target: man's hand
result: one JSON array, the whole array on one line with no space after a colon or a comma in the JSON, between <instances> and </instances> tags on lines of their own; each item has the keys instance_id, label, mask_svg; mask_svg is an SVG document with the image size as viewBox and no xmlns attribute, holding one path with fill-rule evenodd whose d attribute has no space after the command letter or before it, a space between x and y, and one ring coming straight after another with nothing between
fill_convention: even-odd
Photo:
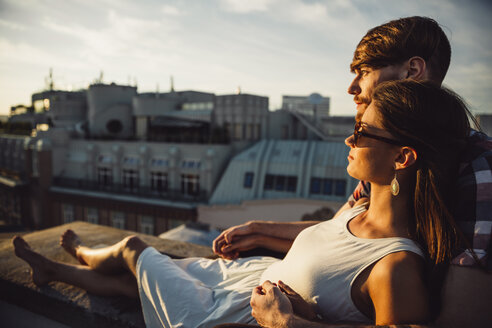
<instances>
[{"instance_id":1,"label":"man's hand","mask_svg":"<svg viewBox=\"0 0 492 328\"><path fill-rule=\"evenodd\" d=\"M213 251L218 255L226 259L235 259L239 256L239 252L253 249L259 246L258 240L261 236L257 234L253 226L257 223L254 221L250 221L244 224L232 227L222 232L213 242Z\"/></svg>"},{"instance_id":2,"label":"man's hand","mask_svg":"<svg viewBox=\"0 0 492 328\"><path fill-rule=\"evenodd\" d=\"M294 313L299 316L306 319L311 321L315 321L319 319L311 304L307 303L302 297L291 288L287 285L281 281L278 281L278 286L281 291L288 297L291 304L293 308Z\"/></svg>"},{"instance_id":3,"label":"man's hand","mask_svg":"<svg viewBox=\"0 0 492 328\"><path fill-rule=\"evenodd\" d=\"M274 328L277 327L286 327L291 317L293 317L293 309L288 297L278 287L267 280L262 285L257 287L253 290L250 303L252 308L252 315L262 327Z\"/></svg>"}]
</instances>

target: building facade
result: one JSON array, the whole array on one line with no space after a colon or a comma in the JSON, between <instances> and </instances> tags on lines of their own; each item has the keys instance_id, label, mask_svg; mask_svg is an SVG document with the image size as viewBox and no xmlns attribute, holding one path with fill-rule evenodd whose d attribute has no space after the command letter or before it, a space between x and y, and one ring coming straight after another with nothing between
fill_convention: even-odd
<instances>
[{"instance_id":1,"label":"building facade","mask_svg":"<svg viewBox=\"0 0 492 328\"><path fill-rule=\"evenodd\" d=\"M345 172L347 149L339 132L330 135L321 126L333 125L351 131L353 121L325 116L317 122L298 111L287 109L269 112L267 97L247 94L223 95L194 91L173 91L166 93L138 93L136 87L97 83L90 86L88 90L74 92L50 90L33 95L32 108L38 107L38 114L46 119L47 124L38 124L30 136L0 135L0 210L7 224L35 229L48 227L79 220L157 235L183 223L200 220L196 209L200 206L216 206L241 203L245 201L268 199L310 199L334 204L343 202L356 184Z\"/></svg>"}]
</instances>

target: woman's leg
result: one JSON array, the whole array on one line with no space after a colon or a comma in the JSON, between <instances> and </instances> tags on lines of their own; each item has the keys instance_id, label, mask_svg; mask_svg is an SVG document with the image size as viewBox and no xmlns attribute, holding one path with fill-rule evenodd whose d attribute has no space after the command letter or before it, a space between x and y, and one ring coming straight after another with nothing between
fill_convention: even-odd
<instances>
[{"instance_id":1,"label":"woman's leg","mask_svg":"<svg viewBox=\"0 0 492 328\"><path fill-rule=\"evenodd\" d=\"M66 264L50 260L32 250L25 240L20 237L16 236L13 240L16 255L28 263L32 269L32 275L33 281L36 285L41 286L53 281L57 281L67 283L82 288L93 294L104 296L115 296L122 295L135 298L138 298L138 289L136 280L133 274L129 272L117 275L107 275L97 272L86 266Z\"/></svg>"},{"instance_id":2,"label":"woman's leg","mask_svg":"<svg viewBox=\"0 0 492 328\"><path fill-rule=\"evenodd\" d=\"M92 269L98 272L106 274L123 273L121 272L130 271L136 276L136 263L139 255L148 245L135 236L127 237L114 245L98 249L93 249L82 245L79 237L72 230L68 230L60 237L60 244L65 250L79 260L80 263L87 265Z\"/></svg>"}]
</instances>

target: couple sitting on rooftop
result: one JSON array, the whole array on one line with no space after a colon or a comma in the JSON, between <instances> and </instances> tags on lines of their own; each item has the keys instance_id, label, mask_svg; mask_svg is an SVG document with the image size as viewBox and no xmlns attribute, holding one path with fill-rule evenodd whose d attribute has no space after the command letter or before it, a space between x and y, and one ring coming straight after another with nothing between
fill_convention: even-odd
<instances>
[{"instance_id":1,"label":"couple sitting on rooftop","mask_svg":"<svg viewBox=\"0 0 492 328\"><path fill-rule=\"evenodd\" d=\"M449 66L451 49L447 38L435 20L424 17L408 17L389 22L370 30L357 46L351 67L355 77L348 90L357 105L356 125L353 134L344 141L350 149L347 170L351 176L362 181L348 201L332 219L324 222L302 222L282 223L254 221L227 229L214 242L213 249L221 257L215 260L200 258L172 259L150 247L137 237L128 237L116 244L102 249L91 249L83 245L76 234L69 230L61 236L61 245L79 261L79 266L52 261L35 252L21 237L14 237L15 253L32 267L34 282L38 285L59 281L78 286L97 295L124 295L140 299L147 327L209 327L228 322L259 324L265 327L326 327L339 323L384 324L429 323L436 314L434 306L442 275L450 265L486 265L486 251L490 240L473 235L476 226L491 221L491 212L481 207L491 205L489 185L484 184L480 177L490 176L491 143L485 135L470 128L469 120L471 116L462 100L453 92L440 86ZM261 247L287 253L284 259L263 256L240 258L240 251Z\"/></svg>"}]
</instances>

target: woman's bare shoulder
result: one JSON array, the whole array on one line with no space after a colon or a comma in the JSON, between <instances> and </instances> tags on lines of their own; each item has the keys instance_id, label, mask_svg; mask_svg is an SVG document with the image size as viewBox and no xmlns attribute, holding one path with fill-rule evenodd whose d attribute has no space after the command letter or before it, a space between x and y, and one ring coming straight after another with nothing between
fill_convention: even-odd
<instances>
[{"instance_id":1,"label":"woman's bare shoulder","mask_svg":"<svg viewBox=\"0 0 492 328\"><path fill-rule=\"evenodd\" d=\"M375 264L369 275L367 282L368 291L376 312L376 324L392 324L409 322L420 323L426 322L430 317L430 309L428 292L425 280L425 264L423 258L414 253L406 251L402 251L387 255Z\"/></svg>"}]
</instances>

